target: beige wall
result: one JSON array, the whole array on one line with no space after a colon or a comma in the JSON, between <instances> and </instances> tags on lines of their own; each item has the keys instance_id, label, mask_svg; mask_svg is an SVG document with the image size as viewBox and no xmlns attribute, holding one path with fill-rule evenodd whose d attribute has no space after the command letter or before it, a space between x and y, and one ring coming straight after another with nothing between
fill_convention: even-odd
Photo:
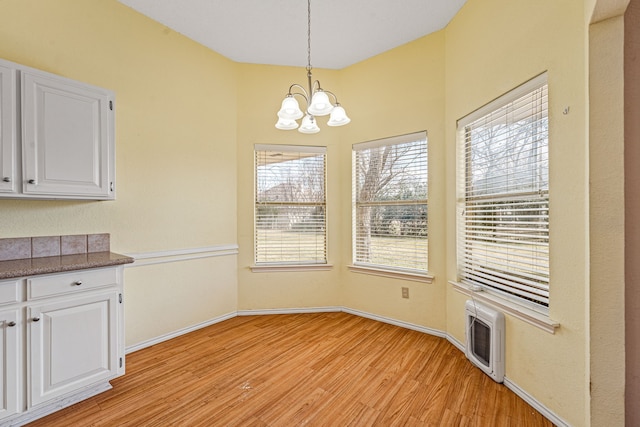
<instances>
[{"instance_id":1,"label":"beige wall","mask_svg":"<svg viewBox=\"0 0 640 427\"><path fill-rule=\"evenodd\" d=\"M238 259L238 302L240 310L280 309L289 308L333 307L339 305L339 293L340 285L339 274L342 263L341 242L339 226L343 221L340 217L340 187L350 184L340 180L339 138L340 129L326 126L326 117L317 118L321 133L310 135L302 134L295 130L285 132L274 127L277 120L276 113L291 84L296 83L306 86L307 78L305 68L267 66L239 64L237 70L238 86L237 169L238 193L238 241L240 248ZM328 261L334 268L327 271L253 273L250 268L254 263L253 217L254 207L254 144L283 144L327 146L327 210L328 232ZM343 98L337 71L317 69L313 71L314 79L319 79L324 88L337 94L345 108L349 108L349 98Z\"/></svg>"},{"instance_id":2,"label":"beige wall","mask_svg":"<svg viewBox=\"0 0 640 427\"><path fill-rule=\"evenodd\" d=\"M263 66L240 64L238 68L238 173L239 310L248 310L342 306L443 331L445 326L443 309L444 293L444 184L436 178L444 173L443 120L444 92L444 32L440 32L340 71L314 70L314 79L319 79L325 89L336 93L352 120L348 127L330 128L323 117L318 119L321 132L314 135L303 135L296 131L280 131L274 128L277 108L292 82L306 85L306 71L302 68ZM364 141L413 132L427 130L429 139L430 177L435 177L430 187L430 270L439 276L434 284L429 285L348 272L351 256L351 144ZM328 259L333 267L331 271L307 272L253 273L249 268L253 263L253 146L258 143L316 145L327 146ZM274 113L264 115L264 107L256 108L258 100L276 100L267 110ZM401 286L409 286L411 299L401 299ZM398 107L399 96L403 105Z\"/></svg>"},{"instance_id":3,"label":"beige wall","mask_svg":"<svg viewBox=\"0 0 640 427\"><path fill-rule=\"evenodd\" d=\"M625 421L625 294L625 201L624 152L625 148L624 107L624 20L623 15L627 2L615 0L598 0L595 5L589 28L589 145L590 191L589 195L590 235L590 304L588 321L590 342L590 421L592 425L623 425Z\"/></svg>"},{"instance_id":4,"label":"beige wall","mask_svg":"<svg viewBox=\"0 0 640 427\"><path fill-rule=\"evenodd\" d=\"M589 384L589 268L589 160L587 90L587 14L582 1L517 3L501 0L469 1L445 30L420 39L335 73L316 69L316 77L335 90L353 120L348 127L336 129L323 128L320 134L311 137L272 129L275 116L256 115L253 101L258 93L281 99L290 83L304 81L304 69L241 65L239 95L239 119L251 119L251 129L238 125L239 241L241 249L239 272L239 305L241 309L292 308L337 305L449 333L456 339L464 342L463 307L466 297L454 291L446 280L455 280L455 124L456 120L540 73L548 70L550 93L550 126L552 142L551 152L552 254L552 295L551 318L562 326L552 335L509 316L507 322L507 378L574 426L590 424ZM420 130L427 130L429 142L430 191L429 198L430 270L436 278L432 285L348 272L351 256L351 144ZM254 143L279 143L321 144L329 146L329 161L330 261L335 267L331 272L307 273L251 273L247 267L252 264L252 206L253 174L251 152ZM410 286L411 299L402 300L399 287Z\"/></svg>"},{"instance_id":5,"label":"beige wall","mask_svg":"<svg viewBox=\"0 0 640 427\"><path fill-rule=\"evenodd\" d=\"M626 426L640 425L640 353L640 283L640 224L640 55L640 0L631 0L625 16L624 76L625 98L625 214L626 249L626 292L625 297L626 311Z\"/></svg>"},{"instance_id":6,"label":"beige wall","mask_svg":"<svg viewBox=\"0 0 640 427\"><path fill-rule=\"evenodd\" d=\"M592 24L589 31L590 74L589 78L590 114L589 150L590 184L590 303L589 318L590 344L591 420L594 425L622 425L624 421L624 220L624 114L623 95L624 91L623 68L623 16L617 16Z\"/></svg>"},{"instance_id":7,"label":"beige wall","mask_svg":"<svg viewBox=\"0 0 640 427\"><path fill-rule=\"evenodd\" d=\"M116 94L116 136L117 200L104 202L0 200L0 236L7 237L110 232L112 250L124 253L146 253L236 243L236 126L236 67L234 63L142 16L114 0L55 0L3 0L0 4L0 58L113 90ZM172 274L164 274L161 266L131 267L125 270L127 298L127 346L236 310L236 278L235 259L232 255L219 272L214 260L207 265L178 262L165 265ZM201 301L213 299L215 293L229 294L233 294L225 302L203 307ZM176 294L180 294L181 304L176 303Z\"/></svg>"},{"instance_id":8,"label":"beige wall","mask_svg":"<svg viewBox=\"0 0 640 427\"><path fill-rule=\"evenodd\" d=\"M506 377L572 425L588 425L589 414L588 327L585 321L588 315L588 174L586 81L586 35L583 2L578 0L560 2L553 0L530 2L515 2L503 0L469 0L446 29L446 121L447 167L447 279L456 280L455 177L455 121L544 71L548 72L549 97L550 161L550 280L551 294L550 317L562 325L553 335L507 315L506 324ZM449 287L447 291L447 331L459 340L464 340L463 314L465 297ZM570 114L562 114L567 107Z\"/></svg>"},{"instance_id":9,"label":"beige wall","mask_svg":"<svg viewBox=\"0 0 640 427\"><path fill-rule=\"evenodd\" d=\"M341 274L341 303L346 307L441 331L445 330L444 300L445 296L444 231L445 227L444 202L444 147L445 32L440 31L347 68L341 74L343 90L349 102L346 107L353 121L340 132L341 190L341 217L347 219L339 223L344 265ZM428 198L429 220L429 271L436 277L432 284L380 277L347 271L346 266L351 263L351 144L387 137L422 131L427 131L429 164L429 191ZM408 287L410 299L402 299L401 287Z\"/></svg>"},{"instance_id":10,"label":"beige wall","mask_svg":"<svg viewBox=\"0 0 640 427\"><path fill-rule=\"evenodd\" d=\"M125 271L127 303L127 344L131 346L240 310L286 309L341 306L447 333L464 342L463 305L466 299L446 282L456 279L455 204L455 121L543 71L548 71L550 100L551 200L551 317L562 325L554 335L507 316L507 378L567 422L577 426L598 425L595 420L607 419L611 425L620 425L624 367L610 365L605 341L598 341L602 332L622 360L624 331L619 326L623 290L620 279L620 217L613 215L613 235L607 221L593 219L609 202L620 203L620 173L608 174L608 165L619 167L622 160L619 139L611 147L591 135L595 121L616 126L606 115L593 115L594 99L589 107L590 66L604 52L619 60L620 34L589 32L590 17L610 0L582 0L519 2L504 0L469 0L448 28L342 70L313 70L324 87L335 92L353 120L346 128L331 128L320 118L321 132L314 136L274 129L278 105L291 83L306 83L304 68L235 64L123 6L115 0L0 0L0 57L116 91L117 200L112 202L0 201L0 237L111 232L113 251L128 253L160 252L239 243L239 255L128 267ZM426 129L429 142L429 269L436 278L431 285L348 272L351 256L351 144L359 142ZM329 249L330 271L253 274L253 145L258 144L327 145ZM411 299L401 299L401 286L409 286ZM596 387L592 402L588 386L593 373ZM615 192L609 195L605 183L613 181ZM603 329L593 328L594 319L603 321ZM591 46L593 35L604 43ZM608 305L597 300L604 291Z\"/></svg>"}]
</instances>

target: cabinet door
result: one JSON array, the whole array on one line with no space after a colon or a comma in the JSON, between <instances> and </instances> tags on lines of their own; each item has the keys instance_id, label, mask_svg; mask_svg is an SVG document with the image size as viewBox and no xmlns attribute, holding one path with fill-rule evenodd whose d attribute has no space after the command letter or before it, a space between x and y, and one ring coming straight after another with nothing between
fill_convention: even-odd
<instances>
[{"instance_id":1,"label":"cabinet door","mask_svg":"<svg viewBox=\"0 0 640 427\"><path fill-rule=\"evenodd\" d=\"M18 365L20 358L21 351L18 331L20 327L19 322L18 310L11 310L7 311L0 311L0 420L4 418L19 412L19 404L18 397L20 394L18 379L18 373L21 372Z\"/></svg>"},{"instance_id":2,"label":"cabinet door","mask_svg":"<svg viewBox=\"0 0 640 427\"><path fill-rule=\"evenodd\" d=\"M23 193L32 195L71 196L82 198L109 199L113 197L114 157L112 95L110 91L48 74L31 71L22 71L22 78L23 174Z\"/></svg>"},{"instance_id":3,"label":"cabinet door","mask_svg":"<svg viewBox=\"0 0 640 427\"><path fill-rule=\"evenodd\" d=\"M89 385L106 381L117 375L117 297L118 293L114 291L60 302L28 307L29 339L31 357L29 366L30 370L30 405L36 405Z\"/></svg>"},{"instance_id":4,"label":"cabinet door","mask_svg":"<svg viewBox=\"0 0 640 427\"><path fill-rule=\"evenodd\" d=\"M0 64L0 193L11 193L16 191L16 136L16 116L15 112L16 106L16 70Z\"/></svg>"}]
</instances>

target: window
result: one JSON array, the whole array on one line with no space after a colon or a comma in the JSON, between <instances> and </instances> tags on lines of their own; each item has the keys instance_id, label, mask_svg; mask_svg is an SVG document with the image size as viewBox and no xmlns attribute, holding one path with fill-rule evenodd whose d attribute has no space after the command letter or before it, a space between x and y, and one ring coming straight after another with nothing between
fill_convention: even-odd
<instances>
[{"instance_id":1,"label":"window","mask_svg":"<svg viewBox=\"0 0 640 427\"><path fill-rule=\"evenodd\" d=\"M427 249L428 243L427 222L427 184L428 180L427 167L427 144L426 131L412 134L372 141L353 145L353 262L355 266L397 270L420 274L427 274Z\"/></svg>"},{"instance_id":2,"label":"window","mask_svg":"<svg viewBox=\"0 0 640 427\"><path fill-rule=\"evenodd\" d=\"M322 147L271 145L255 145L255 264L326 264L326 212L325 179L326 148Z\"/></svg>"},{"instance_id":3,"label":"window","mask_svg":"<svg viewBox=\"0 0 640 427\"><path fill-rule=\"evenodd\" d=\"M549 204L548 93L545 75L541 75L458 122L459 147L458 177L459 181L458 264L459 281L470 286L478 286L544 312L549 304Z\"/></svg>"}]
</instances>

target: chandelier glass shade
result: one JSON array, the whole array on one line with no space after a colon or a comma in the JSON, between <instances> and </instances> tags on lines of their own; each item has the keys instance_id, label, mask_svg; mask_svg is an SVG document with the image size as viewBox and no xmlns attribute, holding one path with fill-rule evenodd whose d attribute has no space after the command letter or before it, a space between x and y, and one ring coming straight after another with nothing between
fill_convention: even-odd
<instances>
[{"instance_id":1,"label":"chandelier glass shade","mask_svg":"<svg viewBox=\"0 0 640 427\"><path fill-rule=\"evenodd\" d=\"M295 120L303 117L303 113L300 109L297 100L290 94L283 100L281 108L277 115L280 119Z\"/></svg>"},{"instance_id":2,"label":"chandelier glass shade","mask_svg":"<svg viewBox=\"0 0 640 427\"><path fill-rule=\"evenodd\" d=\"M317 125L315 118L312 115L306 114L302 121L301 125L298 129L300 133L310 134L317 133L321 130Z\"/></svg>"},{"instance_id":3,"label":"chandelier glass shade","mask_svg":"<svg viewBox=\"0 0 640 427\"><path fill-rule=\"evenodd\" d=\"M292 84L286 96L282 102L281 107L277 114L278 120L275 127L282 130L292 130L297 128L299 132L308 134L317 133L320 129L317 124L316 117L330 115L328 126L340 126L348 124L350 120L345 111L338 101L336 95L329 91L324 90L318 80L313 81L311 61L311 0L308 0L308 54L307 77L307 88L297 84ZM301 109L296 96L302 98L305 103L305 112ZM302 122L299 126L297 120L302 118Z\"/></svg>"}]
</instances>

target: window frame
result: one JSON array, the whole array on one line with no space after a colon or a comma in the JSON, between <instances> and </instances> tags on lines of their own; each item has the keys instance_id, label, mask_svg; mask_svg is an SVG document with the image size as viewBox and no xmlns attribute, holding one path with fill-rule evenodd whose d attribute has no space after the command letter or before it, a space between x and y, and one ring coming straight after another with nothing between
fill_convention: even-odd
<instances>
[{"instance_id":1,"label":"window frame","mask_svg":"<svg viewBox=\"0 0 640 427\"><path fill-rule=\"evenodd\" d=\"M548 93L547 73L545 72L501 96L493 101L459 120L457 124L457 163L456 167L457 179L457 226L456 233L457 255L457 280L451 283L459 290L469 295L482 295L476 292L481 290L484 295L481 299L487 299L493 302L512 313L518 313L523 319L552 332L559 325L555 322L548 319L550 297L547 293L547 305L532 301L508 292L501 291L496 287L489 286L466 278L464 272L463 249L466 242L465 225L467 203L472 197L467 193L468 175L471 168L467 161L467 150L465 146L467 137L467 127L479 120L542 88ZM550 172L547 164L546 190L539 193L539 202L543 207L546 199L547 218L546 222L547 244L547 292L550 291L549 251L550 205L550 186L549 182ZM548 104L544 109L547 128L548 133L549 122ZM496 193L496 199L510 195L509 191ZM549 137L547 132L546 145L547 162L549 160ZM513 196L512 203L518 198ZM532 237L531 242L536 241Z\"/></svg>"},{"instance_id":2,"label":"window frame","mask_svg":"<svg viewBox=\"0 0 640 427\"><path fill-rule=\"evenodd\" d=\"M254 207L253 217L254 221L253 237L254 241L253 264L250 268L254 272L297 271L317 271L328 270L332 268L328 261L327 190L327 146L314 146L279 144L255 144L253 153L254 171L254 189L253 193ZM324 212L323 225L323 247L324 259L320 260L302 259L291 261L287 260L275 261L259 261L258 226L259 217L257 209L262 206L294 207L307 206L321 206ZM259 199L259 156L268 152L277 153L300 154L302 159L306 155L322 157L322 189L323 193L321 202L290 201L292 203L282 202L271 202Z\"/></svg>"},{"instance_id":3,"label":"window frame","mask_svg":"<svg viewBox=\"0 0 640 427\"><path fill-rule=\"evenodd\" d=\"M428 221L428 139L426 130L413 133L385 138L354 144L352 146L352 246L351 265L347 266L351 272L368 274L380 276L428 283L432 283L434 277L428 270L428 249L426 249L425 260L425 269L409 268L385 264L364 262L358 259L358 243L359 237L357 220L359 204L364 203L370 207L424 205ZM426 194L424 199L410 199L406 200L398 199L382 201L369 201L363 202L358 199L358 188L357 171L358 152L385 147L410 143L424 140L425 148L426 163L420 172L425 172L425 180ZM422 238L417 235L415 241L424 239L427 247L429 242L427 225L427 234Z\"/></svg>"}]
</instances>

